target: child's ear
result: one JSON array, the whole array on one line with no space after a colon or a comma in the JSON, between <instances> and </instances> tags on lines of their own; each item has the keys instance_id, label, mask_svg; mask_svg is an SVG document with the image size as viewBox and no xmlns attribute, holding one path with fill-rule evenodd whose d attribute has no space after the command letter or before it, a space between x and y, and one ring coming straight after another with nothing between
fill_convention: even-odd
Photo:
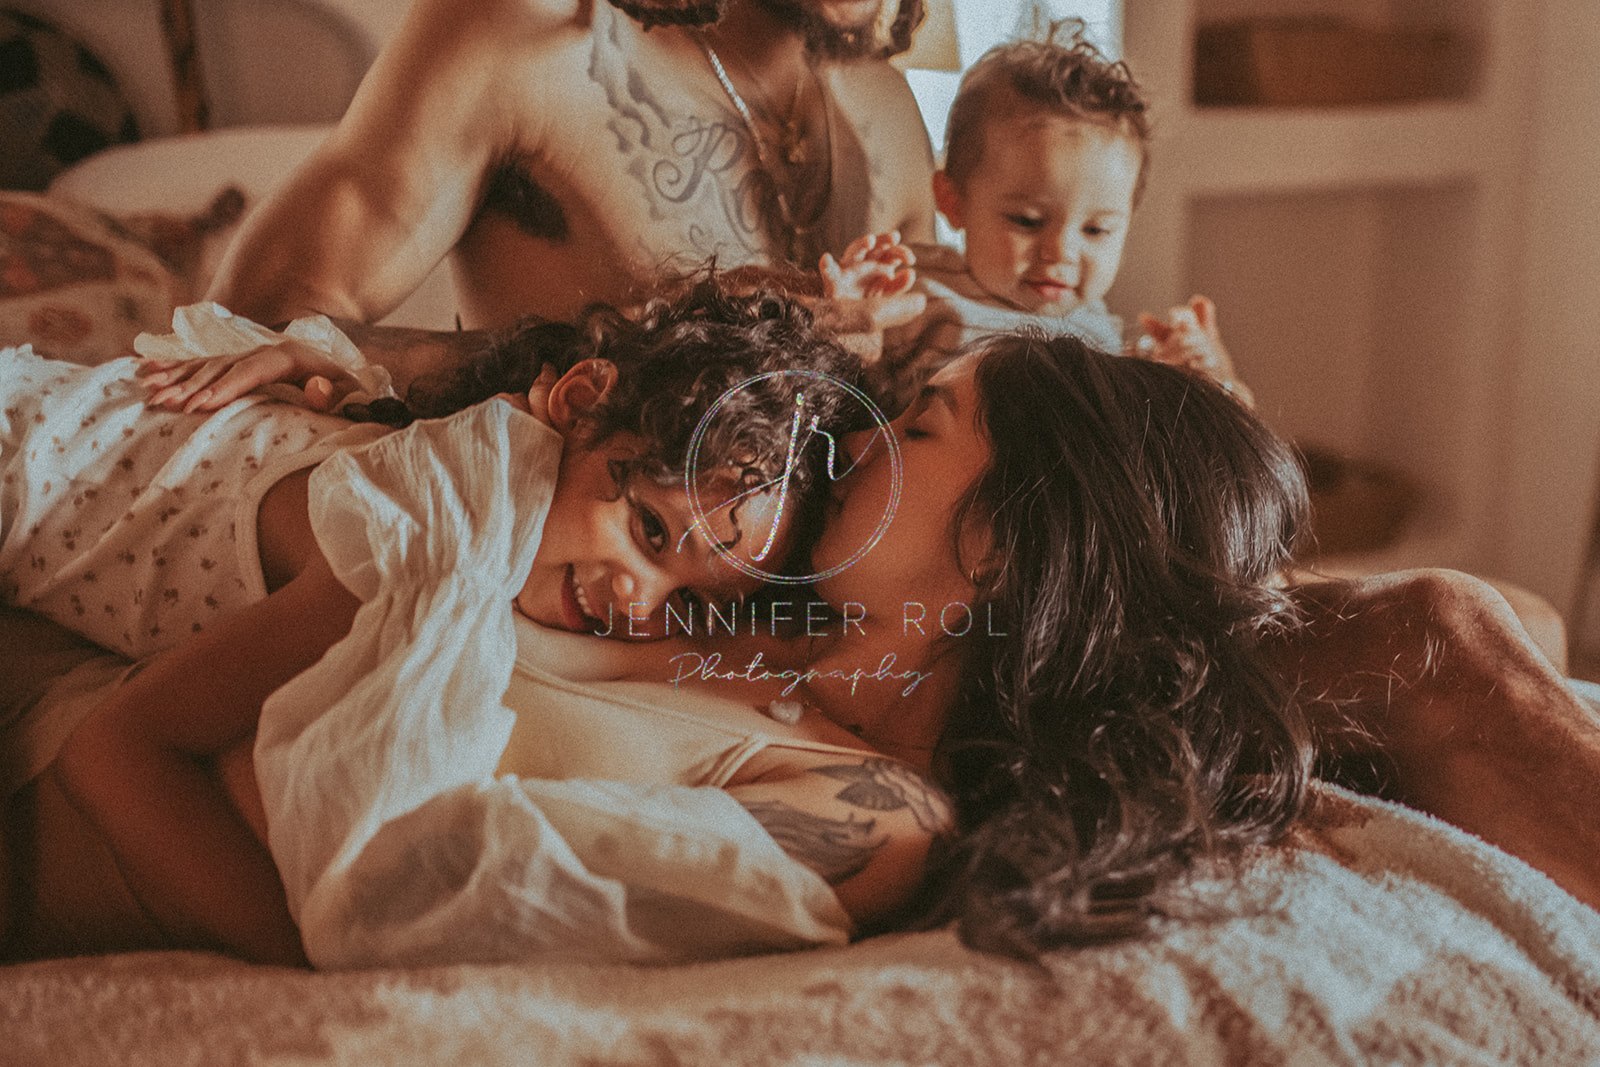
<instances>
[{"instance_id":1,"label":"child's ear","mask_svg":"<svg viewBox=\"0 0 1600 1067\"><path fill-rule=\"evenodd\" d=\"M617 381L618 371L615 364L606 359L590 358L580 362L565 373L550 389L546 403L551 425L559 432L566 434L607 396Z\"/></svg>"},{"instance_id":2,"label":"child's ear","mask_svg":"<svg viewBox=\"0 0 1600 1067\"><path fill-rule=\"evenodd\" d=\"M955 183L944 170L938 170L933 174L932 187L935 206L954 229L961 230L965 228L963 205L964 198Z\"/></svg>"}]
</instances>

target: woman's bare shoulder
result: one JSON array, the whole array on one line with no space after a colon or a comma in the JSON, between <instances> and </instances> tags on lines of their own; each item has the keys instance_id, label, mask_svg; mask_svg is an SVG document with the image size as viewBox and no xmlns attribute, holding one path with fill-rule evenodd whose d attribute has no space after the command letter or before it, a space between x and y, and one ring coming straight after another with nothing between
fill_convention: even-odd
<instances>
[{"instance_id":1,"label":"woman's bare shoulder","mask_svg":"<svg viewBox=\"0 0 1600 1067\"><path fill-rule=\"evenodd\" d=\"M924 773L901 761L866 751L859 753L797 754L787 762L786 773L775 769L766 779L728 791L791 858L814 871L828 883L849 915L861 927L873 927L902 912L917 897L939 843L956 830L954 808L946 794Z\"/></svg>"}]
</instances>

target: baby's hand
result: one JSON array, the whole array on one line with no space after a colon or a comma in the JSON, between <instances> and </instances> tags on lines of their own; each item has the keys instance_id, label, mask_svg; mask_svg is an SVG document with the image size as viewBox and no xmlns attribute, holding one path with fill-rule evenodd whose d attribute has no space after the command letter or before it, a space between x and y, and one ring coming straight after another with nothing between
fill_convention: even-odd
<instances>
[{"instance_id":1,"label":"baby's hand","mask_svg":"<svg viewBox=\"0 0 1600 1067\"><path fill-rule=\"evenodd\" d=\"M1194 296L1188 305L1171 309L1167 322L1147 313L1140 314L1139 323L1143 334L1133 350L1140 357L1205 373L1247 406L1254 406L1254 396L1238 377L1217 328L1215 303L1203 296Z\"/></svg>"},{"instance_id":2,"label":"baby's hand","mask_svg":"<svg viewBox=\"0 0 1600 1067\"><path fill-rule=\"evenodd\" d=\"M278 344L263 346L241 354L182 360L143 360L135 372L151 392L146 401L147 405L182 412L214 411L261 386L278 383L298 386L303 390L305 406L318 411L330 411L339 397L359 384L336 364L316 350L295 340L288 340Z\"/></svg>"},{"instance_id":3,"label":"baby's hand","mask_svg":"<svg viewBox=\"0 0 1600 1067\"><path fill-rule=\"evenodd\" d=\"M824 298L833 306L825 317L828 326L841 333L869 333L907 324L922 314L926 307L926 296L909 291L915 282L915 256L901 241L898 231L856 239L838 260L826 253L821 257L818 268L823 282Z\"/></svg>"},{"instance_id":4,"label":"baby's hand","mask_svg":"<svg viewBox=\"0 0 1600 1067\"><path fill-rule=\"evenodd\" d=\"M849 245L839 260L825 252L818 263L824 286L824 296L829 299L864 299L877 295L894 295L908 290L915 280L914 266L915 258L911 250L901 243L898 231L858 238Z\"/></svg>"}]
</instances>

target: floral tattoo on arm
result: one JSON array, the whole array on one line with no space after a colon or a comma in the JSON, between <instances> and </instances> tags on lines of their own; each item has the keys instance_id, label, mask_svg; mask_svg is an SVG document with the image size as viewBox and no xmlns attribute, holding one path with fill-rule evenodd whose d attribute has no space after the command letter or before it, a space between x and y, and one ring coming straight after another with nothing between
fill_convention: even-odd
<instances>
[{"instance_id":1,"label":"floral tattoo on arm","mask_svg":"<svg viewBox=\"0 0 1600 1067\"><path fill-rule=\"evenodd\" d=\"M869 814L849 813L845 819L831 818L778 801L742 799L741 803L787 854L823 877L831 885L837 885L863 871L888 838L877 830L878 819ZM812 769L812 773L846 783L833 798L865 813L908 811L918 827L937 840L950 832L953 820L948 801L938 789L910 768L889 759L874 758L855 763L830 765Z\"/></svg>"}]
</instances>

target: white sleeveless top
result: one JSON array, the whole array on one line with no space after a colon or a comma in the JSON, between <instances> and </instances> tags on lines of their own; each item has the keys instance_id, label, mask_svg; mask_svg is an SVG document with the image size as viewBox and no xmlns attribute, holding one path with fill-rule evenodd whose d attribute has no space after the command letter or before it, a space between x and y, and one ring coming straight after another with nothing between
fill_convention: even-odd
<instances>
[{"instance_id":1,"label":"white sleeveless top","mask_svg":"<svg viewBox=\"0 0 1600 1067\"><path fill-rule=\"evenodd\" d=\"M518 652L504 703L517 717L496 772L540 779L590 778L650 785L725 786L751 757L770 748L831 753L858 760L870 750L827 743L804 736L802 731L771 719L754 703L664 681L621 680L621 666L630 646L590 636L549 629L519 617L516 621Z\"/></svg>"}]
</instances>

